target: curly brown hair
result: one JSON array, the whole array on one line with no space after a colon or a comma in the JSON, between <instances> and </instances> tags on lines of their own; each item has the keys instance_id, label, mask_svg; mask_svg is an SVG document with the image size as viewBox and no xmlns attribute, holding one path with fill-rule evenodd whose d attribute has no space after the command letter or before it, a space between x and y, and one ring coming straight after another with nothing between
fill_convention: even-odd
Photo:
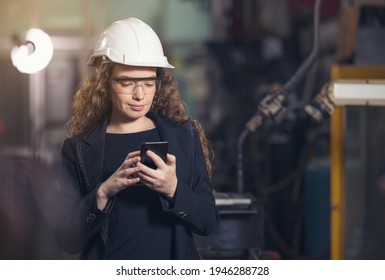
<instances>
[{"instance_id":1,"label":"curly brown hair","mask_svg":"<svg viewBox=\"0 0 385 280\"><path fill-rule=\"evenodd\" d=\"M99 66L96 72L90 74L75 94L72 105L72 116L65 126L68 133L71 136L86 132L98 125L106 118L110 116L112 109L112 104L108 92L109 79L112 72L113 63L106 63ZM157 76L162 77L161 85L158 90L154 98L151 111L161 116L177 121L186 121L188 117L185 104L182 100L180 94L175 78L170 71L163 68L157 68ZM202 126L197 120L193 120L195 126L199 137L206 160L206 164L210 177L213 169L212 166L213 152Z\"/></svg>"}]
</instances>

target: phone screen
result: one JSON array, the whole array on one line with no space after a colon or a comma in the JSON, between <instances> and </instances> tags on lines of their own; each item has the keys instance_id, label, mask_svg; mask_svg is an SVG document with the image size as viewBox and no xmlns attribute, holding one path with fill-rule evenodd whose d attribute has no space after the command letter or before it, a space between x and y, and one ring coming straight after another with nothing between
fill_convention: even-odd
<instances>
[{"instance_id":1,"label":"phone screen","mask_svg":"<svg viewBox=\"0 0 385 280\"><path fill-rule=\"evenodd\" d=\"M166 141L162 141L158 142L146 142L142 143L141 148L140 154L141 158L141 162L151 168L156 169L157 169L157 167L153 161L146 155L146 151L149 150L153 151L155 153L160 157L161 157L164 162L168 161L167 160L168 142Z\"/></svg>"}]
</instances>

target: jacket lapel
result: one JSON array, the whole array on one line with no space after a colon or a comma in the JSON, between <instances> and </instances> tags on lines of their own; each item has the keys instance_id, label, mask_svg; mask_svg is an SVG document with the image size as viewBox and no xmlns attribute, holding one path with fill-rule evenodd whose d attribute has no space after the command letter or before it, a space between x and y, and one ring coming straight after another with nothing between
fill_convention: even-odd
<instances>
[{"instance_id":1,"label":"jacket lapel","mask_svg":"<svg viewBox=\"0 0 385 280\"><path fill-rule=\"evenodd\" d=\"M164 121L159 117L156 115L152 113L148 113L148 117L155 121L158 132L160 137L162 141L169 141L169 137L165 125Z\"/></svg>"},{"instance_id":2,"label":"jacket lapel","mask_svg":"<svg viewBox=\"0 0 385 280\"><path fill-rule=\"evenodd\" d=\"M84 141L80 142L79 152L81 153L81 161L84 167L83 177L84 177L88 191L90 191L98 185L102 181L103 171L104 150L105 140L105 136L106 128L108 120L106 119L102 124L98 126L83 138Z\"/></svg>"}]
</instances>

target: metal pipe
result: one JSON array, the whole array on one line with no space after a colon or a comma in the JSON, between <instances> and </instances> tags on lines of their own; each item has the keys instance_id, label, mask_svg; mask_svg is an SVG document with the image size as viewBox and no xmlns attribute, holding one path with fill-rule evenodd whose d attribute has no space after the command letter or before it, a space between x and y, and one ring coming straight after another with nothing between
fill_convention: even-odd
<instances>
[{"instance_id":1,"label":"metal pipe","mask_svg":"<svg viewBox=\"0 0 385 280\"><path fill-rule=\"evenodd\" d=\"M244 142L247 136L250 132L249 130L245 128L240 135L238 139L237 146L238 157L237 166L237 190L239 193L243 193L244 191L243 172L243 150Z\"/></svg>"}]
</instances>

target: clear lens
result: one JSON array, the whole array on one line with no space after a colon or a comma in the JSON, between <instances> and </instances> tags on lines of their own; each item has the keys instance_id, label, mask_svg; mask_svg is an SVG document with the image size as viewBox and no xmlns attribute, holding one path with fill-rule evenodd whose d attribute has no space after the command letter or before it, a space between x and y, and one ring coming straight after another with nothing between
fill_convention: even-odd
<instances>
[{"instance_id":1,"label":"clear lens","mask_svg":"<svg viewBox=\"0 0 385 280\"><path fill-rule=\"evenodd\" d=\"M151 94L155 94L156 90L157 90L160 83L161 79L160 77L138 78L116 77L112 77L110 78L113 82L113 86L115 90L119 93L130 95L131 95L140 87L143 91L143 93L147 95Z\"/></svg>"}]
</instances>

